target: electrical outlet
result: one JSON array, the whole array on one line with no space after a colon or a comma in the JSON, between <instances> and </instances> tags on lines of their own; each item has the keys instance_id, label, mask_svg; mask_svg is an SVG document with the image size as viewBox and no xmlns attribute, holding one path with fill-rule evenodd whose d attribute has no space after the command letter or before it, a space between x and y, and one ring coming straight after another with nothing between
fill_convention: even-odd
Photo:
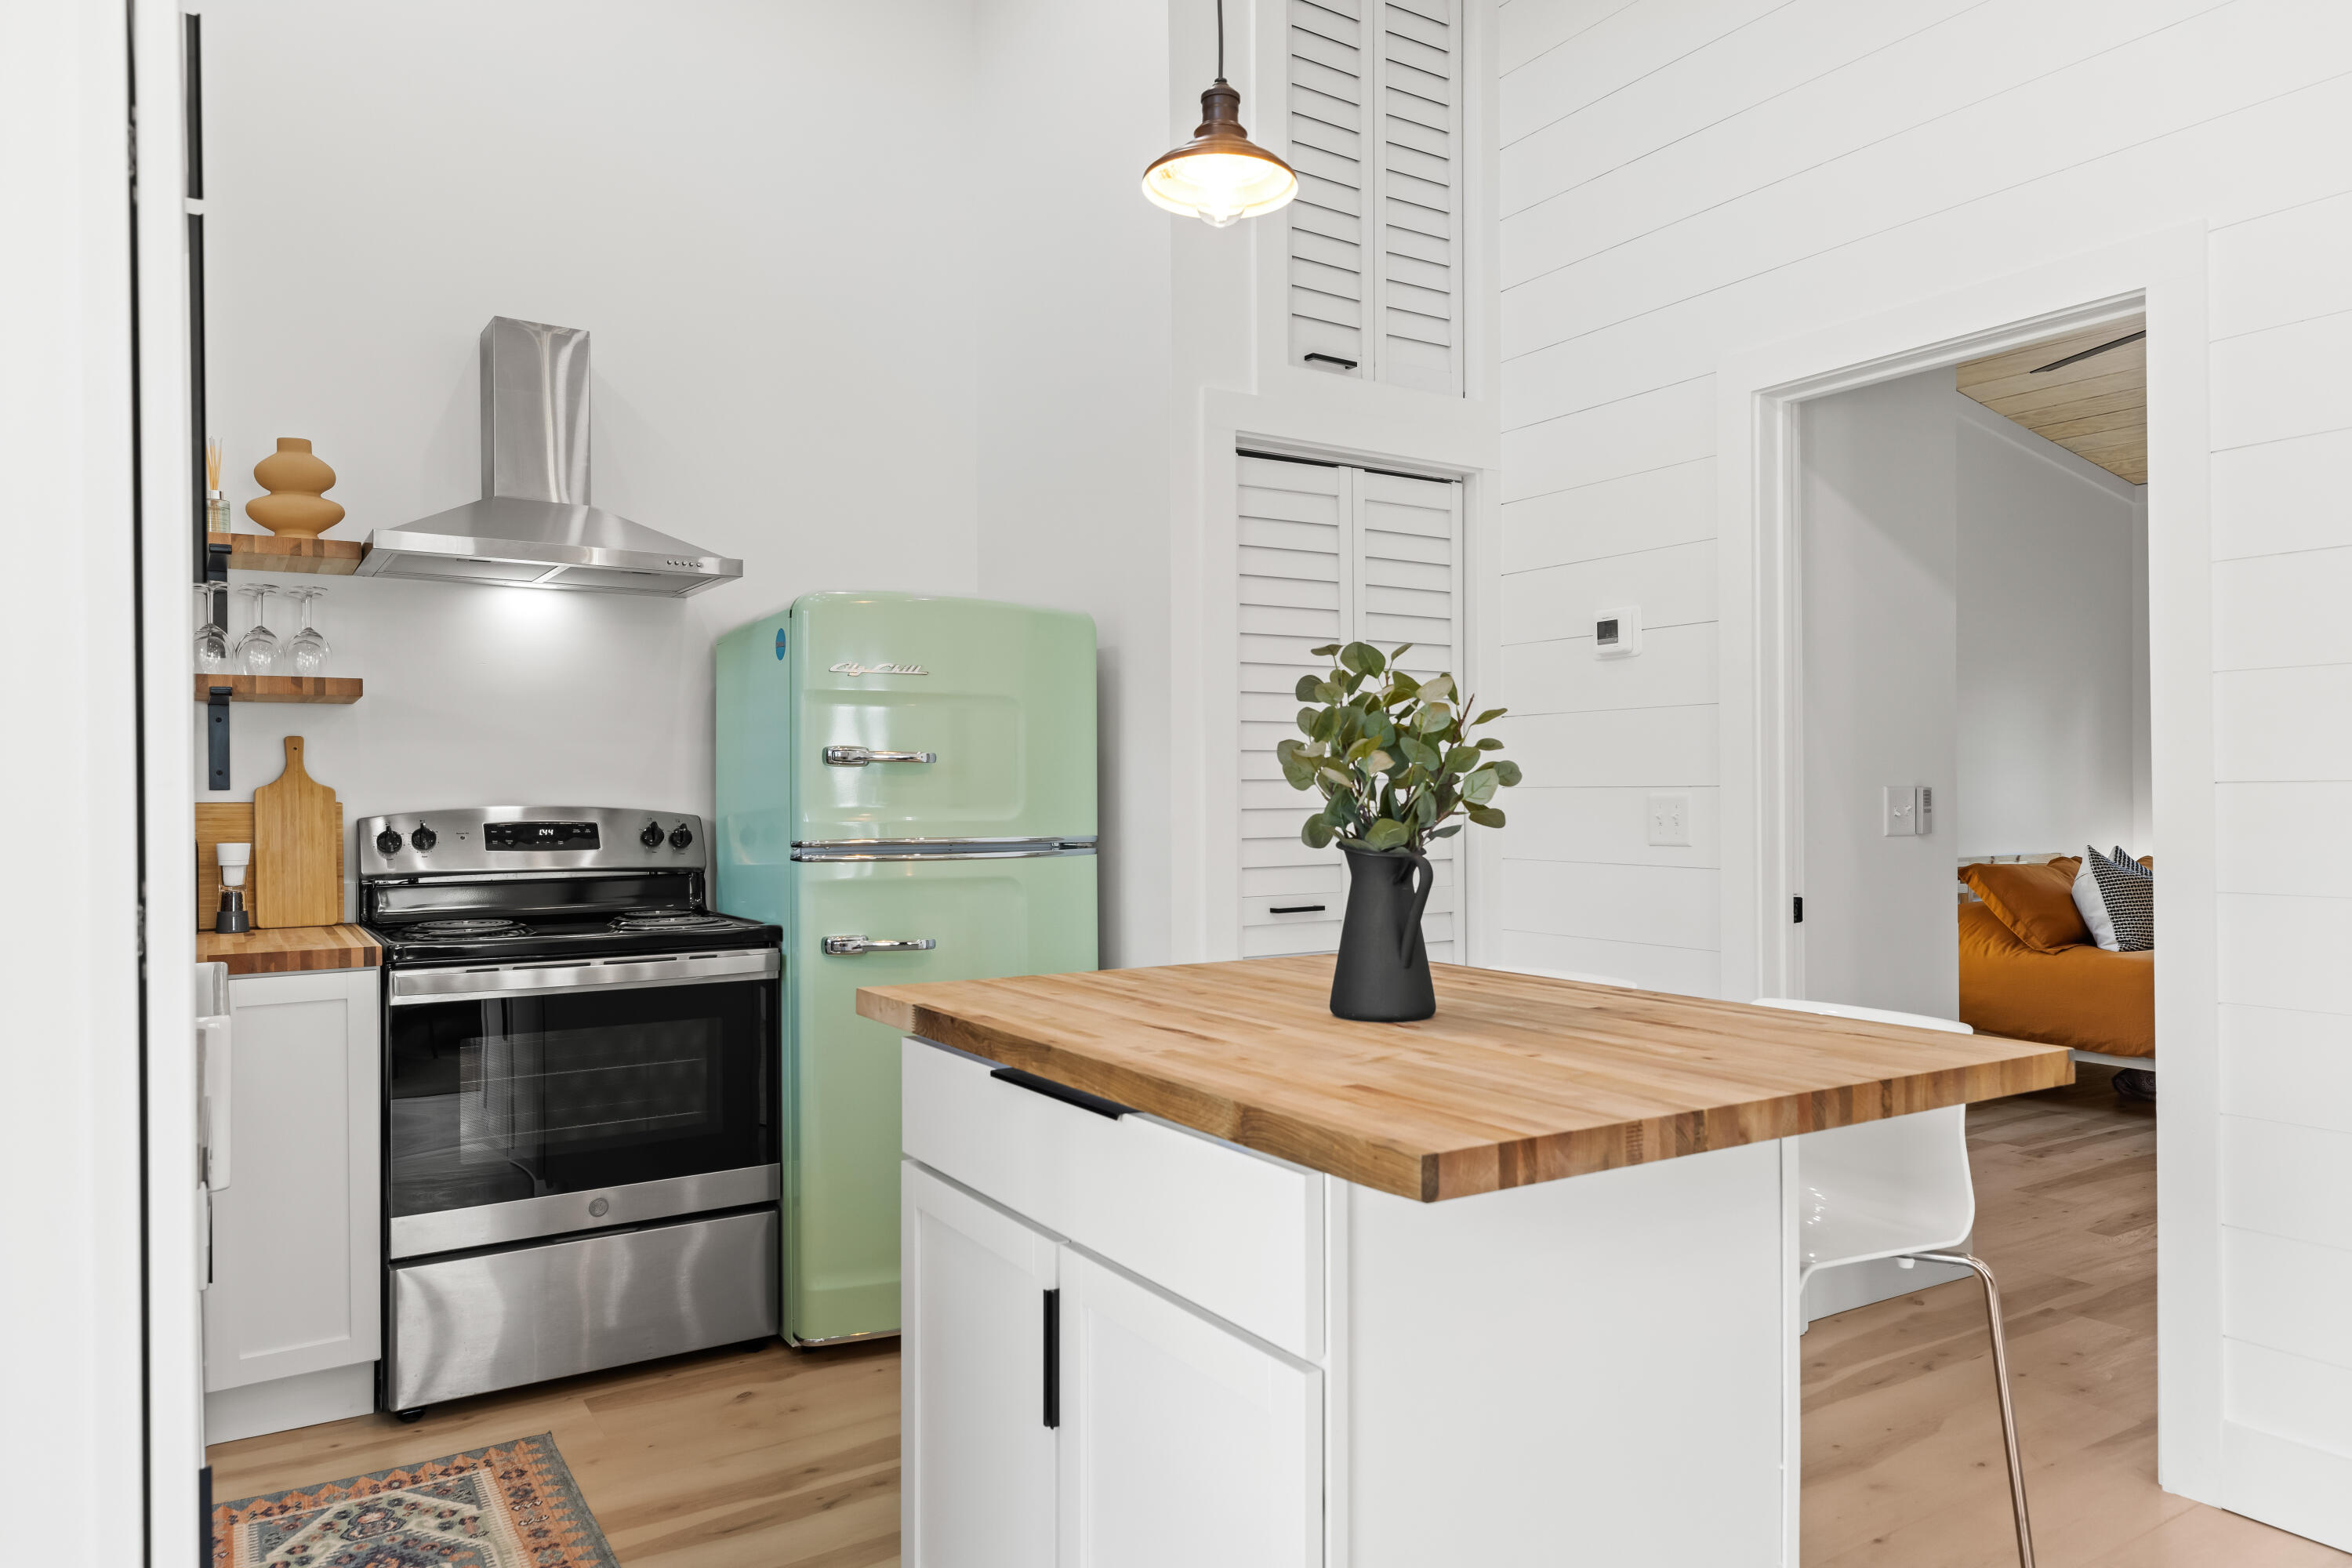
<instances>
[{"instance_id":1,"label":"electrical outlet","mask_svg":"<svg viewBox=\"0 0 2352 1568\"><path fill-rule=\"evenodd\" d=\"M1690 842L1691 797L1688 794L1654 792L1647 795L1647 843L1652 846L1688 846Z\"/></svg>"}]
</instances>

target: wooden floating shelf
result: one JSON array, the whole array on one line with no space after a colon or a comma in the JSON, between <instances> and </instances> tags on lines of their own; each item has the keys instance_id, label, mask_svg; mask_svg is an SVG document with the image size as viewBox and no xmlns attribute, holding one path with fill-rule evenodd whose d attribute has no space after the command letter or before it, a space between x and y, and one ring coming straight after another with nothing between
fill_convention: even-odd
<instances>
[{"instance_id":1,"label":"wooden floating shelf","mask_svg":"<svg viewBox=\"0 0 2352 1568\"><path fill-rule=\"evenodd\" d=\"M362 679L212 674L198 672L194 677L194 700L207 703L213 687L228 686L231 702L247 702L347 705L358 702L364 692Z\"/></svg>"},{"instance_id":2,"label":"wooden floating shelf","mask_svg":"<svg viewBox=\"0 0 2352 1568\"><path fill-rule=\"evenodd\" d=\"M281 574L348 575L355 574L367 551L366 544L357 541L257 534L209 532L206 539L211 546L226 545L230 552L229 571Z\"/></svg>"}]
</instances>

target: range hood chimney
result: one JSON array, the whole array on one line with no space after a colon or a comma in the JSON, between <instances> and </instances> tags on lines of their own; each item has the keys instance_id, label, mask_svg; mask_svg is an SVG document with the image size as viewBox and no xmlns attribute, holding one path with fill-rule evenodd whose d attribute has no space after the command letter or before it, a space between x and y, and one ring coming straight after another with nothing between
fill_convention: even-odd
<instances>
[{"instance_id":1,"label":"range hood chimney","mask_svg":"<svg viewBox=\"0 0 2352 1568\"><path fill-rule=\"evenodd\" d=\"M588 331L496 317L480 338L482 500L408 524L372 532L358 575L467 581L572 590L682 596L742 575L741 561L716 555L590 504Z\"/></svg>"}]
</instances>

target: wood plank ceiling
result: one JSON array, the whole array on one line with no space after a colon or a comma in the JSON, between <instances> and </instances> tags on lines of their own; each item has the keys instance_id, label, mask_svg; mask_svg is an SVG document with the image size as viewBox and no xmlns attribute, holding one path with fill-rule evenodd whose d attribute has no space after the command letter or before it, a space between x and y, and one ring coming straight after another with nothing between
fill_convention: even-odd
<instances>
[{"instance_id":1,"label":"wood plank ceiling","mask_svg":"<svg viewBox=\"0 0 2352 1568\"><path fill-rule=\"evenodd\" d=\"M1957 390L2000 415L2133 484L2147 484L2145 315L2121 320L1960 364L1957 369ZM2069 363L2056 363L2098 349Z\"/></svg>"}]
</instances>

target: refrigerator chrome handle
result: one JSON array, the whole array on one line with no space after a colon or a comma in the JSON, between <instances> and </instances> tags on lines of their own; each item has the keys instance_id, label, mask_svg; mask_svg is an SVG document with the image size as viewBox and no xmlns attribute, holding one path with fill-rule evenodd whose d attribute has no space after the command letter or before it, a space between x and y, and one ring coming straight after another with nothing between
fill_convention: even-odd
<instances>
[{"instance_id":1,"label":"refrigerator chrome handle","mask_svg":"<svg viewBox=\"0 0 2352 1568\"><path fill-rule=\"evenodd\" d=\"M824 939L822 946L824 954L837 956L854 956L868 952L932 951L937 947L936 940L929 938L897 940L873 939L859 934L833 936Z\"/></svg>"},{"instance_id":2,"label":"refrigerator chrome handle","mask_svg":"<svg viewBox=\"0 0 2352 1568\"><path fill-rule=\"evenodd\" d=\"M822 750L824 765L842 767L862 767L879 763L934 763L939 760L936 752L921 752L875 750L856 745L828 745Z\"/></svg>"}]
</instances>

